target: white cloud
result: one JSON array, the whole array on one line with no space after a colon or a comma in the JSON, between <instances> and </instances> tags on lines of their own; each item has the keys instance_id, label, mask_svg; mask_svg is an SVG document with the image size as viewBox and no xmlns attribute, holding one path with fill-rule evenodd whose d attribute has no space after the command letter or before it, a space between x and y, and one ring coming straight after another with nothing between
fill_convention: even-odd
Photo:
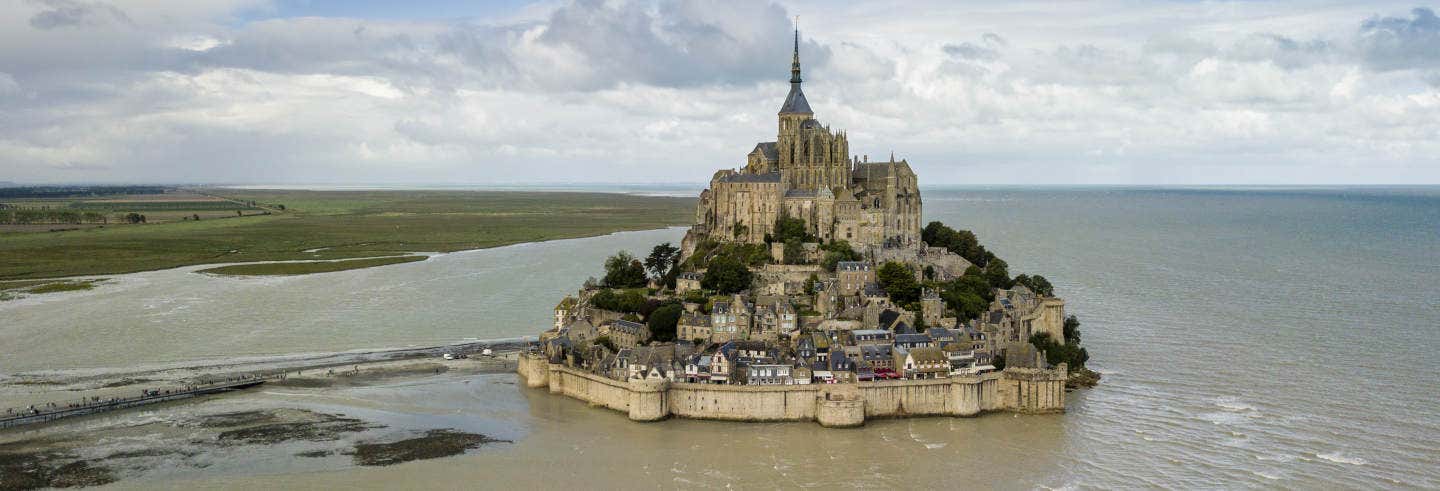
<instances>
[{"instance_id":1,"label":"white cloud","mask_svg":"<svg viewBox=\"0 0 1440 491\"><path fill-rule=\"evenodd\" d=\"M0 96L6 96L20 93L20 86L13 76L4 72L0 72Z\"/></svg>"},{"instance_id":2,"label":"white cloud","mask_svg":"<svg viewBox=\"0 0 1440 491\"><path fill-rule=\"evenodd\" d=\"M0 149L0 181L345 181L468 182L524 181L703 181L717 167L737 167L755 141L774 138L774 114L787 88L791 13L802 12L806 92L821 121L849 131L854 154L907 156L928 183L1043 182L1438 182L1440 70L1434 13L1402 4L1339 7L1301 4L1061 4L1014 2L976 6L946 2L894 10L869 3L778 6L761 2L584 1L524 9L525 15L504 19L433 21L289 18L244 22L236 13L267 7L257 2L43 0L0 6Z\"/></svg>"}]
</instances>

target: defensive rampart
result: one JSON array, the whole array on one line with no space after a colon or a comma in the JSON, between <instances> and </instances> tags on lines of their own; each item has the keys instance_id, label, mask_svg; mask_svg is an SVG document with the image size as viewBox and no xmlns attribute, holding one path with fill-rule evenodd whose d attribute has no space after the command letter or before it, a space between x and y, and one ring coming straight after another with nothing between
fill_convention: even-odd
<instances>
[{"instance_id":1,"label":"defensive rampart","mask_svg":"<svg viewBox=\"0 0 1440 491\"><path fill-rule=\"evenodd\" d=\"M626 413L634 421L655 421L671 416L688 418L739 421L795 421L814 420L827 427L859 426L869 418L921 416L973 416L992 411L1011 411L1025 413L1063 412L1065 401L1065 370L1063 366L1052 370L1011 368L1003 372L929 380L903 380L838 384L750 386L679 383L656 380L618 381L561 365L548 363L541 355L527 354L521 356L517 370L528 388L546 387L551 392Z\"/></svg>"}]
</instances>

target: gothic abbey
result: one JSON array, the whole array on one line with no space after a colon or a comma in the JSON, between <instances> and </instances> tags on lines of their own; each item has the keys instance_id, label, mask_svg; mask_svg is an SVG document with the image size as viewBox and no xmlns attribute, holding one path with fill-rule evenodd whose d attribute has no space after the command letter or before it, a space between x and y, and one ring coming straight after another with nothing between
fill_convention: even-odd
<instances>
[{"instance_id":1,"label":"gothic abbey","mask_svg":"<svg viewBox=\"0 0 1440 491\"><path fill-rule=\"evenodd\" d=\"M759 142L748 155L746 165L739 170L720 170L713 176L709 188L702 191L696 213L696 224L686 236L683 248L687 256L699 242L708 238L723 241L762 243L781 215L804 219L811 234L824 241L847 240L856 250L871 251L881 248L908 248L920 246L921 199L916 177L905 160L876 162L850 155L847 133L833 130L817 121L803 93L797 31L791 69L790 90L779 112L777 141Z\"/></svg>"}]
</instances>

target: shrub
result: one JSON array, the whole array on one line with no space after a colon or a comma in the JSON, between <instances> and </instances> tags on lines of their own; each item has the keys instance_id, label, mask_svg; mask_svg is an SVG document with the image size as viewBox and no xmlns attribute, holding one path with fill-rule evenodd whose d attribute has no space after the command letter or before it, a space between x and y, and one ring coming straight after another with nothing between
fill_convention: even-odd
<instances>
[{"instance_id":1,"label":"shrub","mask_svg":"<svg viewBox=\"0 0 1440 491\"><path fill-rule=\"evenodd\" d=\"M1089 358L1087 350L1079 345L1078 341L1062 343L1052 339L1048 333L1043 332L1033 334L1028 341L1034 346L1045 353L1046 361L1053 366L1062 363L1067 363L1067 371L1076 371L1084 368L1084 364Z\"/></svg>"}]
</instances>

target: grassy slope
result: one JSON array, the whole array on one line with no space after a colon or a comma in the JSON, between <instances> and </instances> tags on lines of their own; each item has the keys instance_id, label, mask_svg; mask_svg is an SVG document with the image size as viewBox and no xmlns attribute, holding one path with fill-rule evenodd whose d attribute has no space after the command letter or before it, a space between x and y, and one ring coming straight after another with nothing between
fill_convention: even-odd
<instances>
[{"instance_id":1,"label":"grassy slope","mask_svg":"<svg viewBox=\"0 0 1440 491\"><path fill-rule=\"evenodd\" d=\"M26 279L88 274L112 274L207 263L303 259L339 259L422 251L445 252L543 240L591 236L623 230L638 230L690 223L695 200L591 193L484 192L444 191L274 191L224 190L216 193L232 198L287 206L286 214L105 228L52 233L20 233L0 235L0 279ZM328 247L316 254L300 251Z\"/></svg>"},{"instance_id":2,"label":"grassy slope","mask_svg":"<svg viewBox=\"0 0 1440 491\"><path fill-rule=\"evenodd\" d=\"M426 260L427 256L401 256L397 257L388 257L321 262L289 263L273 263L247 264L226 266L201 270L198 272L225 275L263 276L276 275L296 275L342 271Z\"/></svg>"}]
</instances>

